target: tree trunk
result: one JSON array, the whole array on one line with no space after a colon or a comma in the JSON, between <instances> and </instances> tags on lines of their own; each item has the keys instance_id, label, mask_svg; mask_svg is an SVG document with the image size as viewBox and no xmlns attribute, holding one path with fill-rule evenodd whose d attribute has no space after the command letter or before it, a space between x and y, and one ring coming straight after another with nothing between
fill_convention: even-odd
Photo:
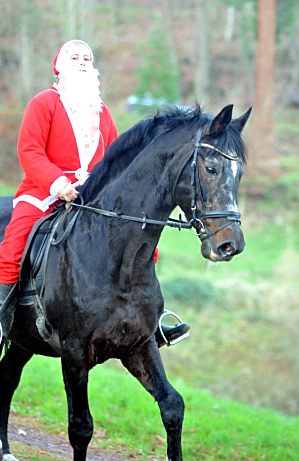
<instances>
[{"instance_id":1,"label":"tree trunk","mask_svg":"<svg viewBox=\"0 0 299 461\"><path fill-rule=\"evenodd\" d=\"M258 43L256 67L255 88L255 98L253 110L252 127L255 133L266 136L269 140L273 130L274 85L275 46L276 18L276 0L259 0L258 9Z\"/></svg>"},{"instance_id":2,"label":"tree trunk","mask_svg":"<svg viewBox=\"0 0 299 461\"><path fill-rule=\"evenodd\" d=\"M22 102L27 104L28 100L32 97L32 74L33 76L32 67L32 57L29 34L29 27L26 15L23 15L22 20L20 24L19 31L19 52L21 67L21 75L22 81L20 99Z\"/></svg>"},{"instance_id":3,"label":"tree trunk","mask_svg":"<svg viewBox=\"0 0 299 461\"><path fill-rule=\"evenodd\" d=\"M195 77L194 81L195 93L197 100L200 101L206 105L208 105L209 99L210 68L210 49L211 39L210 32L211 26L207 18L210 18L210 3L206 0L201 0L198 5L196 13L197 19L195 39L195 48L194 53L196 62L195 63Z\"/></svg>"}]
</instances>

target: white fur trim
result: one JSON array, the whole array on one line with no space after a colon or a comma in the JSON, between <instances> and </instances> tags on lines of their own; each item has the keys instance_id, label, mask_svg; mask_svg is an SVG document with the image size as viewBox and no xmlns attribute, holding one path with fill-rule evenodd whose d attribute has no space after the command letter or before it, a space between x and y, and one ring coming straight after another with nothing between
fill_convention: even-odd
<instances>
[{"instance_id":1,"label":"white fur trim","mask_svg":"<svg viewBox=\"0 0 299 461\"><path fill-rule=\"evenodd\" d=\"M26 195L22 195L17 198L13 200L13 207L15 207L19 202L24 201L31 204L39 209L44 212L48 209L51 204L55 203L58 199L57 197L50 196L45 199L42 201L38 199L35 197L28 195L24 194Z\"/></svg>"},{"instance_id":2,"label":"white fur trim","mask_svg":"<svg viewBox=\"0 0 299 461\"><path fill-rule=\"evenodd\" d=\"M70 182L67 178L66 176L61 176L55 180L52 184L50 188L50 195L53 196L58 197L59 194L65 185Z\"/></svg>"}]
</instances>

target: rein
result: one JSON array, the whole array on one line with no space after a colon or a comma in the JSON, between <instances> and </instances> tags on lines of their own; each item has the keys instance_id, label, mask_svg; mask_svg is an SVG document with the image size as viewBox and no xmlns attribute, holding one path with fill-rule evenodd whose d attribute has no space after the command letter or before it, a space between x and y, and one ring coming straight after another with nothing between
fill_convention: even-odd
<instances>
[{"instance_id":1,"label":"rein","mask_svg":"<svg viewBox=\"0 0 299 461\"><path fill-rule=\"evenodd\" d=\"M147 218L144 212L141 213L143 217L136 217L89 206L83 204L83 198L79 195L81 203L69 202L66 204L67 212L69 212L73 206L79 208L68 225L62 236L56 241L58 231L51 242L54 245L58 245L64 242L70 233L81 209L88 210L107 217L142 223L142 230L149 224L163 226L168 226L174 228L191 230L191 233L200 237L201 241L208 239L222 229L228 226L233 222L240 222L241 213L232 211L206 211L202 190L199 177L198 166L198 151L200 147L212 149L216 151L229 160L237 161L241 157L233 157L229 155L209 144L200 142L201 130L198 130L193 152L187 159L180 171L176 179L173 189L173 196L180 177L188 161L193 157L191 165L191 184L193 191L191 202L192 219L188 221L181 220L181 214L179 219L170 218L166 221L155 220ZM211 232L210 233L202 221L210 218L227 218L227 222ZM196 197L197 191L199 194L203 212L197 215ZM199 233L196 228L196 224L201 225ZM197 231L192 233L192 227Z\"/></svg>"},{"instance_id":2,"label":"rein","mask_svg":"<svg viewBox=\"0 0 299 461\"><path fill-rule=\"evenodd\" d=\"M142 229L144 229L147 224L166 226L182 229L192 229L192 223L181 219L170 218L166 221L155 220L147 218L144 212L142 212L142 216L141 218L123 214L124 213L118 213L97 208L86 205L83 204L83 200L81 196L79 196L81 200L81 204L73 203L75 202L70 202L70 206L73 206L88 210L111 218L115 218L130 221L138 222L142 223Z\"/></svg>"}]
</instances>

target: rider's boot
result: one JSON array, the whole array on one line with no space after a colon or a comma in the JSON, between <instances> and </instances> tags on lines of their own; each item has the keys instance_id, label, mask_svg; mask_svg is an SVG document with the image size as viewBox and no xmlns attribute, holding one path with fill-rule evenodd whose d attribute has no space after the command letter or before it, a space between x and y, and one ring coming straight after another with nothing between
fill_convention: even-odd
<instances>
[{"instance_id":1,"label":"rider's boot","mask_svg":"<svg viewBox=\"0 0 299 461\"><path fill-rule=\"evenodd\" d=\"M161 327L163 334L162 336L159 326L157 329L155 333L155 337L157 344L159 348L166 344L170 345L172 341L173 341L181 337L187 333L190 328L190 327L187 323L183 322L178 325L174 326L167 326L162 324Z\"/></svg>"},{"instance_id":2,"label":"rider's boot","mask_svg":"<svg viewBox=\"0 0 299 461\"><path fill-rule=\"evenodd\" d=\"M8 336L13 323L14 316L15 310L18 300L18 292L17 283L10 284L0 284L0 345L2 340L6 340Z\"/></svg>"}]
</instances>

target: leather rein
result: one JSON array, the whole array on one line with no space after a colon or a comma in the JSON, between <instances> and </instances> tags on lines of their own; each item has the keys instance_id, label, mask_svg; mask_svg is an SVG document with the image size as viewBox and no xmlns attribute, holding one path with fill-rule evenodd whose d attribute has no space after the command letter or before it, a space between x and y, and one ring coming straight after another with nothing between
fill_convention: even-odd
<instances>
[{"instance_id":1,"label":"leather rein","mask_svg":"<svg viewBox=\"0 0 299 461\"><path fill-rule=\"evenodd\" d=\"M64 242L71 231L79 214L80 210L85 209L104 216L130 221L140 222L144 230L147 224L166 226L174 228L191 230L191 233L200 237L201 241L208 239L222 229L228 226L233 222L240 222L241 213L232 211L206 211L199 175L198 166L198 151L200 147L211 149L216 151L226 158L236 161L241 157L233 157L221 151L212 145L200 142L201 130L199 130L197 134L193 152L186 160L179 173L174 184L173 191L173 198L177 184L182 173L188 162L192 157L191 170L191 184L193 192L191 199L192 220L188 221L182 220L181 216L177 219L169 217L167 221L156 220L147 218L146 214L142 212L142 217L136 217L84 205L82 197L79 195L81 203L69 202L65 205L68 214L73 206L78 208L75 214L69 223L62 236L57 241L58 227L51 241L52 245L58 245ZM212 231L208 231L202 220L211 218L227 218L227 222ZM196 197L197 191L200 197L203 212L197 215ZM192 233L192 227L197 231ZM200 227L199 232L197 229L199 223Z\"/></svg>"}]
</instances>

